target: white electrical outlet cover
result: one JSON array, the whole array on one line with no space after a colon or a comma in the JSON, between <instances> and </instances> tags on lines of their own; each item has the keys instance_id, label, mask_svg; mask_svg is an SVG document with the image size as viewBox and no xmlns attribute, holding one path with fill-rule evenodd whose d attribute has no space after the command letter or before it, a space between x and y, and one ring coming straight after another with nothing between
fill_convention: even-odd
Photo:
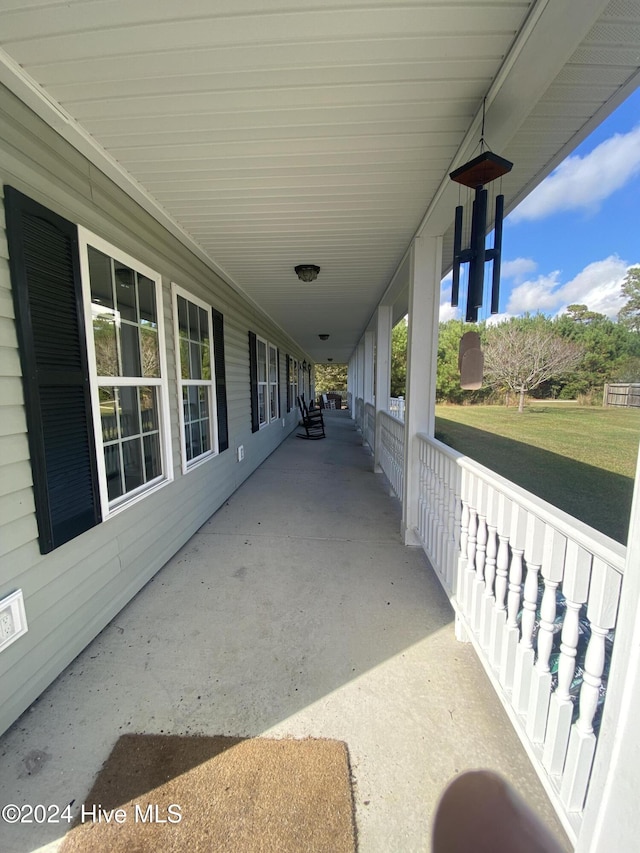
<instances>
[{"instance_id":1,"label":"white electrical outlet cover","mask_svg":"<svg viewBox=\"0 0 640 853\"><path fill-rule=\"evenodd\" d=\"M0 600L0 653L28 630L22 590L18 590Z\"/></svg>"}]
</instances>

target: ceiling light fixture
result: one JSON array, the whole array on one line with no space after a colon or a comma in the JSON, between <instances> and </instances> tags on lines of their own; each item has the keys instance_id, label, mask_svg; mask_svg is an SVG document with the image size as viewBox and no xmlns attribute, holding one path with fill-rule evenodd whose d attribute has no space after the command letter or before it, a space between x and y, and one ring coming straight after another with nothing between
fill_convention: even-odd
<instances>
[{"instance_id":1,"label":"ceiling light fixture","mask_svg":"<svg viewBox=\"0 0 640 853\"><path fill-rule=\"evenodd\" d=\"M311 282L316 279L320 270L319 266L311 264L301 264L294 267L295 271L299 279L304 282Z\"/></svg>"},{"instance_id":2,"label":"ceiling light fixture","mask_svg":"<svg viewBox=\"0 0 640 853\"><path fill-rule=\"evenodd\" d=\"M321 339L320 340L326 341L330 336L330 335L326 333L322 333L317 336Z\"/></svg>"}]
</instances>

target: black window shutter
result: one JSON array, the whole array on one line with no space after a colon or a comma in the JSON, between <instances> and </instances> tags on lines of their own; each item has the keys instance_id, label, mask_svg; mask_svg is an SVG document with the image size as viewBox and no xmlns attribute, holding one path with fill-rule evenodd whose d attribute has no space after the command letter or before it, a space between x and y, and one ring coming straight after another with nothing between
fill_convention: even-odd
<instances>
[{"instance_id":1,"label":"black window shutter","mask_svg":"<svg viewBox=\"0 0 640 853\"><path fill-rule=\"evenodd\" d=\"M291 412L291 407L292 403L291 398L290 371L290 357L287 353L286 358L286 399L287 413Z\"/></svg>"},{"instance_id":2,"label":"black window shutter","mask_svg":"<svg viewBox=\"0 0 640 853\"><path fill-rule=\"evenodd\" d=\"M249 358L250 380L251 412L252 433L257 432L259 428L258 395L257 366L257 339L255 333L249 331L248 335L249 341Z\"/></svg>"},{"instance_id":3,"label":"black window shutter","mask_svg":"<svg viewBox=\"0 0 640 853\"><path fill-rule=\"evenodd\" d=\"M92 418L76 226L10 187L4 187L11 274L20 348L36 512L41 553L47 553L99 523L100 515L95 444Z\"/></svg>"},{"instance_id":4,"label":"black window shutter","mask_svg":"<svg viewBox=\"0 0 640 853\"><path fill-rule=\"evenodd\" d=\"M224 347L224 329L223 314L212 308L214 364L215 370L217 413L218 439L219 453L229 448L228 431L228 420L226 386L226 377Z\"/></svg>"}]
</instances>

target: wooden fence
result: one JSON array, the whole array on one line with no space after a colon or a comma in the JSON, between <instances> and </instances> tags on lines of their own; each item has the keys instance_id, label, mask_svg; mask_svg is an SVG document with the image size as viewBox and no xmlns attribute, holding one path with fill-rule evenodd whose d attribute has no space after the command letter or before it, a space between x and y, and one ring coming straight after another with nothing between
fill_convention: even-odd
<instances>
[{"instance_id":1,"label":"wooden fence","mask_svg":"<svg viewBox=\"0 0 640 853\"><path fill-rule=\"evenodd\" d=\"M640 383L613 383L604 385L603 406L640 407Z\"/></svg>"}]
</instances>

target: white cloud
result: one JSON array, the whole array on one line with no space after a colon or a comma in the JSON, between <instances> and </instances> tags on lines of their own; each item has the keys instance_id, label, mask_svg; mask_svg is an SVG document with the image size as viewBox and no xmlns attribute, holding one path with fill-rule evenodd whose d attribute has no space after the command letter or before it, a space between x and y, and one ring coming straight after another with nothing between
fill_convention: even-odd
<instances>
[{"instance_id":1,"label":"white cloud","mask_svg":"<svg viewBox=\"0 0 640 853\"><path fill-rule=\"evenodd\" d=\"M441 286L440 301L439 318L440 322L446 322L453 319L460 319L461 315L460 308L452 307L450 303L451 299L452 283L452 273L450 273L442 279Z\"/></svg>"},{"instance_id":2,"label":"white cloud","mask_svg":"<svg viewBox=\"0 0 640 853\"><path fill-rule=\"evenodd\" d=\"M604 314L614 319L626 301L621 292L622 283L629 267L626 263L616 256L611 256L606 259L589 264L573 279L561 288L562 299L565 303L558 313L562 313L567 305L575 303L588 305L589 310Z\"/></svg>"},{"instance_id":3,"label":"white cloud","mask_svg":"<svg viewBox=\"0 0 640 853\"><path fill-rule=\"evenodd\" d=\"M490 315L486 320L486 326L494 326L507 321L515 316L506 312Z\"/></svg>"},{"instance_id":4,"label":"white cloud","mask_svg":"<svg viewBox=\"0 0 640 853\"><path fill-rule=\"evenodd\" d=\"M558 296L560 272L556 270L548 275L542 275L534 280L528 280L514 288L511 292L507 306L507 312L516 315L528 312L534 313L541 312L550 312L558 305L561 300Z\"/></svg>"},{"instance_id":5,"label":"white cloud","mask_svg":"<svg viewBox=\"0 0 640 853\"><path fill-rule=\"evenodd\" d=\"M604 314L614 320L625 301L621 294L622 283L629 268L628 263L613 255L602 260L591 263L566 284L561 281L559 271L524 282L512 290L507 307L507 312L516 315L527 312L563 313L569 304L586 304L589 310Z\"/></svg>"},{"instance_id":6,"label":"white cloud","mask_svg":"<svg viewBox=\"0 0 640 853\"><path fill-rule=\"evenodd\" d=\"M512 278L517 282L521 281L530 273L534 272L537 268L537 264L532 258L517 258L513 260L503 261L501 264L501 278Z\"/></svg>"},{"instance_id":7,"label":"white cloud","mask_svg":"<svg viewBox=\"0 0 640 853\"><path fill-rule=\"evenodd\" d=\"M439 322L446 322L453 319L461 319L461 312L459 307L453 307L447 302L440 303L439 316Z\"/></svg>"},{"instance_id":8,"label":"white cloud","mask_svg":"<svg viewBox=\"0 0 640 853\"><path fill-rule=\"evenodd\" d=\"M581 209L588 211L597 211L601 202L640 173L640 125L626 134L617 134L603 142L585 156L569 156L508 216L511 222L540 219L560 211Z\"/></svg>"}]
</instances>

